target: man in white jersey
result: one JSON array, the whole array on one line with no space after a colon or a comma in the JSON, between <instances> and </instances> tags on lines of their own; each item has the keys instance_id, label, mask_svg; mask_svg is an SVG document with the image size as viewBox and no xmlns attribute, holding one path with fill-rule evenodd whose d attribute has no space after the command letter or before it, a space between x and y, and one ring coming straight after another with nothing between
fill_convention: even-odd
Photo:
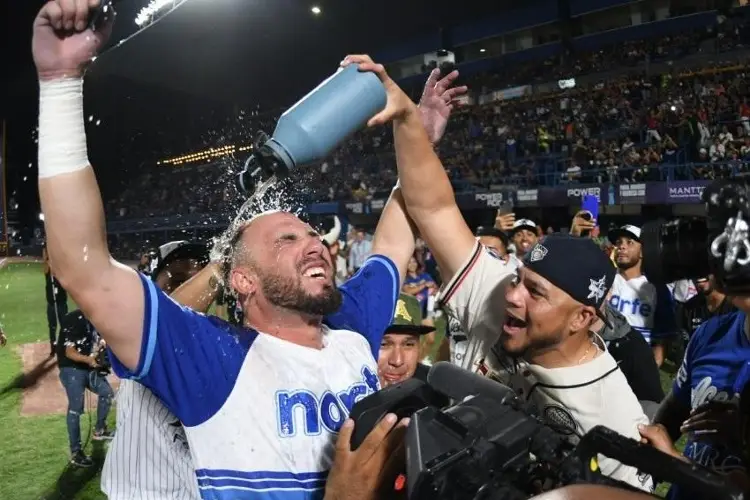
<instances>
[{"instance_id":1,"label":"man in white jersey","mask_svg":"<svg viewBox=\"0 0 750 500\"><path fill-rule=\"evenodd\" d=\"M664 343L677 334L674 308L671 295L666 286L657 286L649 282L641 269L642 261L641 228L631 225L626 225L609 233L608 238L615 246L617 251L615 262L619 271L613 285L610 305L624 315L631 326L642 334L652 347L657 365L662 366L665 354Z\"/></svg>"},{"instance_id":2,"label":"man in white jersey","mask_svg":"<svg viewBox=\"0 0 750 500\"><path fill-rule=\"evenodd\" d=\"M416 107L404 94L401 98L391 97L397 162L402 189L409 213L436 259L447 284L443 292L443 300L459 320L469 339L467 361L477 369L496 344L502 352L496 356L498 363L507 359L507 364L497 367L511 384L525 391L520 396L533 402L547 419L556 424L566 424L571 436L588 431L594 425L606 425L633 439L641 439L636 425L648 422L638 401L607 350L588 330L597 318L615 272L608 259L591 240L572 237L550 236L527 253L517 286L509 286L516 277L514 270L494 253L486 251L469 230L457 206L450 182L426 135ZM643 489L651 489L651 478L639 476L634 468L609 460L601 464L604 473ZM344 63L360 63L360 69L376 72L392 96L399 90L381 65L375 64L366 56L349 56ZM580 263L570 267L570 255L579 256ZM506 315L507 308L514 316Z\"/></svg>"},{"instance_id":3,"label":"man in white jersey","mask_svg":"<svg viewBox=\"0 0 750 500\"><path fill-rule=\"evenodd\" d=\"M58 0L47 3L35 19L32 50L40 82L39 148L39 190L53 266L60 271L59 279L108 344L114 371L123 378L133 378L149 388L183 424L197 476L202 499L253 498L294 492L300 499L321 497L332 458L334 437L355 402L378 389L377 368L373 354L391 320L406 265L413 252L413 235L397 190L385 208L373 241L373 254L358 271L370 276L369 285L356 299L357 315L351 320L351 330L333 330L321 325L323 316L338 309L342 297L334 285L330 258L317 233L289 212L262 213L242 228L233 246L229 278L252 328L237 328L220 319L199 314L178 305L155 286L153 282L112 259L107 247L103 206L94 174L87 157L82 94L84 68L106 38L107 29L92 31L86 27L97 0ZM391 90L385 112L394 108Z\"/></svg>"},{"instance_id":4,"label":"man in white jersey","mask_svg":"<svg viewBox=\"0 0 750 500\"><path fill-rule=\"evenodd\" d=\"M101 488L110 500L163 500L170 499L179 500L200 498L189 449L183 428L180 422L149 389L135 381L126 379L121 381L117 394L117 416L118 432L108 449L102 472ZM207 261L209 250L206 244L175 241L159 246L159 259L151 277L159 288L170 294L185 282L197 274Z\"/></svg>"}]
</instances>

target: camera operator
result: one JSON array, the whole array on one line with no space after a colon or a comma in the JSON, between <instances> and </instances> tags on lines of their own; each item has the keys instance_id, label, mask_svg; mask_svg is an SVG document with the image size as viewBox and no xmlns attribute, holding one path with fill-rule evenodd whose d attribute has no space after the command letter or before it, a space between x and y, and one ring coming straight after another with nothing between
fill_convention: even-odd
<instances>
[{"instance_id":1,"label":"camera operator","mask_svg":"<svg viewBox=\"0 0 750 500\"><path fill-rule=\"evenodd\" d=\"M658 286L650 283L642 271L642 259L641 228L631 225L625 225L619 229L609 232L608 237L617 249L615 263L619 271L613 286L613 295L609 303L625 316L632 327L640 332L651 346L658 366L662 365L665 355L664 344L676 335L675 317L671 294L665 285Z\"/></svg>"},{"instance_id":2,"label":"camera operator","mask_svg":"<svg viewBox=\"0 0 750 500\"><path fill-rule=\"evenodd\" d=\"M746 299L734 299L734 303L741 311L712 318L698 328L690 340L672 389L660 406L653 423L662 425L674 443L683 434L687 434L688 438L684 451L685 457L720 474L747 474L742 450L738 449L739 439L739 413L736 409L736 403L742 388L739 383L747 379L747 361L750 357L750 334L746 315L750 305ZM689 498L691 494L673 485L670 498Z\"/></svg>"},{"instance_id":3,"label":"camera operator","mask_svg":"<svg viewBox=\"0 0 750 500\"><path fill-rule=\"evenodd\" d=\"M110 370L103 344L93 326L78 309L62 318L60 339L57 344L57 356L60 369L60 378L68 399L67 425L72 464L81 467L90 467L94 462L84 454L81 445L80 416L84 413L84 401L86 388L98 395L97 418L92 439L96 441L113 439L113 433L107 430L106 419L111 405L113 390L106 378Z\"/></svg>"}]
</instances>

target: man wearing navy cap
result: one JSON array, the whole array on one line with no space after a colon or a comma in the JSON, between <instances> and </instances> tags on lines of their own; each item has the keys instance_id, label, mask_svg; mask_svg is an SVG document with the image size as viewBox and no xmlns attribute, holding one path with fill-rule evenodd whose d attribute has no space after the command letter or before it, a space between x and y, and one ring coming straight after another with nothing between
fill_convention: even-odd
<instances>
[{"instance_id":1,"label":"man wearing navy cap","mask_svg":"<svg viewBox=\"0 0 750 500\"><path fill-rule=\"evenodd\" d=\"M530 248L523 266L518 271L479 243L467 225L457 205L450 181L430 142L416 107L404 94L401 99L394 98L387 114L394 116L393 133L401 189L407 210L438 263L445 284L440 300L459 322L469 338L463 367L485 373L493 370L500 378L514 378L521 397L535 404L548 421L566 429L572 438L596 425L606 425L629 438L640 439L637 424L647 423L647 418L624 377L602 343L589 332L614 278L614 269L607 258L591 240L571 237L550 236ZM639 477L636 469L608 460L602 460L601 469L606 474L643 489L651 489L650 477ZM380 65L369 65L392 95L400 91Z\"/></svg>"},{"instance_id":2,"label":"man wearing navy cap","mask_svg":"<svg viewBox=\"0 0 750 500\"><path fill-rule=\"evenodd\" d=\"M609 323L601 309L615 277L615 271L605 254L590 239L554 234L541 239L526 255L517 277L506 290L507 315L498 344L512 360L507 368L511 385L522 398L533 404L547 421L572 437L583 434L597 425L604 425L627 437L639 439L638 425L649 423L641 406L613 357L609 354L602 340L590 331L598 320ZM652 489L651 477L639 475L637 470L610 459L602 459L599 464L603 473L645 490ZM576 266L570 266L570 255L576 255Z\"/></svg>"}]
</instances>

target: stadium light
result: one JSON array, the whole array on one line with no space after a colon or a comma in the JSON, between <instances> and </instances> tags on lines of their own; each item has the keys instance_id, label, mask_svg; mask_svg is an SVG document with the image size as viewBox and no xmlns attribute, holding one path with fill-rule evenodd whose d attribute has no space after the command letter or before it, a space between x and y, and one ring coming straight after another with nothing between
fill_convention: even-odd
<instances>
[{"instance_id":1,"label":"stadium light","mask_svg":"<svg viewBox=\"0 0 750 500\"><path fill-rule=\"evenodd\" d=\"M135 19L135 22L137 26L141 27L152 19L154 15L169 6L173 7L181 0L151 0L148 5L141 9Z\"/></svg>"},{"instance_id":2,"label":"stadium light","mask_svg":"<svg viewBox=\"0 0 750 500\"><path fill-rule=\"evenodd\" d=\"M316 15L317 15L321 14L321 10L320 7L316 6L314 6L311 8L311 12Z\"/></svg>"}]
</instances>

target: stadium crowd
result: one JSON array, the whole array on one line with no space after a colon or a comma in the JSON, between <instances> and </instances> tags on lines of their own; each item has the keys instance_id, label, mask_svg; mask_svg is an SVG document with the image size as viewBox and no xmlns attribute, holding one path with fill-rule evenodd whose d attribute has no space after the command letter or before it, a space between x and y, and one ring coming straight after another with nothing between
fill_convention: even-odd
<instances>
[{"instance_id":1,"label":"stadium crowd","mask_svg":"<svg viewBox=\"0 0 750 500\"><path fill-rule=\"evenodd\" d=\"M510 70L472 75L461 82L469 86L472 103L495 90L607 72L607 76L590 84L502 101L492 100L482 104L462 105L454 116L439 151L456 191L479 190L502 184L547 185L576 182L635 182L647 180L714 178L745 172L750 158L750 115L744 61L723 62L722 55L743 48L748 38L746 24L737 23L717 36L712 29L658 39L620 44L566 59L560 56L544 61L530 61ZM237 196L226 182L238 165L221 161L195 168L188 164L177 167L161 166L134 180L116 199L108 200L108 215L117 218L135 218L157 215L223 212ZM313 200L363 200L388 191L397 178L390 130L383 128L360 132L319 164L306 169L303 174L313 188ZM695 54L714 55L709 61L654 72L648 65L666 61L675 62ZM255 129L272 131L273 116L253 117ZM195 187L198 178L203 189L173 189L174 185Z\"/></svg>"},{"instance_id":2,"label":"stadium crowd","mask_svg":"<svg viewBox=\"0 0 750 500\"><path fill-rule=\"evenodd\" d=\"M475 100L487 90L635 66L634 72L543 95L449 109L450 96L461 97L453 76L433 70L418 108L405 92L387 84L389 105L380 120L396 125L366 129L306 173L317 200L364 199L391 192L373 235L358 227L343 235L338 218L330 232L321 236L289 212L263 213L232 230L228 252L210 262L206 243L170 241L141 256L136 272L112 262L100 218L94 172L87 165L57 163L53 145L85 144L84 128L49 103L70 105L69 80L43 80L40 119L40 192L50 246L45 264L49 287L67 288L79 305L74 326L63 333L55 355L70 362L61 377L70 401L68 424L72 464L82 467L93 465L82 449L79 421L86 384L104 396L93 439L114 439L104 467L102 489L109 495L166 489L151 463L187 498L214 498L214 490L229 490L244 499L251 493L300 490L300 498L369 499L397 478L388 466L408 421L390 415L380 420L358 449L350 448L353 424L345 418L361 398L412 378L425 381L429 365L439 360L507 384L522 406L571 441L601 425L686 463L696 463L747 488L744 451L728 428L740 429L735 404L738 380L748 381L747 303L719 292L712 274L664 285L651 283L644 274L641 228L630 223L602 234L594 213L581 209L561 232L512 213L498 213L494 225L470 229L455 201L455 192L506 184L533 185L731 177L743 173L750 158L750 110L743 63L715 63L653 74L643 71L640 62L685 57L702 51L710 38L714 52L734 48L744 40L743 24L718 34L701 32L625 45L560 61L524 66L509 79L484 73L467 82ZM237 201L229 170L208 165L191 169L160 168L139 179L118 198L106 203L110 219L225 212ZM77 15L72 7L55 1L40 14L50 22L35 25L35 59L40 75L70 61L43 56L70 41L51 30L58 17ZM603 457L592 468L637 490L651 493L659 479L619 460ZM112 368L123 379L115 433L104 422L111 390L91 381L103 369L101 336L105 339ZM665 396L658 371L667 359L680 366L670 392ZM348 56L344 64L356 64L390 84L384 70L363 56ZM451 114L447 131L434 134L429 126ZM674 484L671 498L692 498L692 493ZM142 427L148 426L148 445L140 441ZM221 320L205 316L212 304ZM674 444L686 434L684 451Z\"/></svg>"}]
</instances>

